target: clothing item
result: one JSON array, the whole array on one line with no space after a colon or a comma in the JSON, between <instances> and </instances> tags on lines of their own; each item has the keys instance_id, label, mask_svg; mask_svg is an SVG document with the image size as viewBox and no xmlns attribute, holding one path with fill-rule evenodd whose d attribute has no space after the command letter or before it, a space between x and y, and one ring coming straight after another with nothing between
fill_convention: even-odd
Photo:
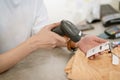
<instances>
[{"instance_id":1,"label":"clothing item","mask_svg":"<svg viewBox=\"0 0 120 80\"><path fill-rule=\"evenodd\" d=\"M74 56L72 56L72 57L68 63L65 69L66 74L67 72L67 77L71 80L119 80L120 78L120 64L116 65L113 65L112 62L112 56L109 52L108 54L108 51L104 51L104 54L99 56L95 59L93 60L89 60L86 56L85 58L85 54L79 50L78 49ZM112 53L113 52L120 57L119 55L120 53L120 47L118 47L114 49L113 49Z\"/></svg>"},{"instance_id":2,"label":"clothing item","mask_svg":"<svg viewBox=\"0 0 120 80\"><path fill-rule=\"evenodd\" d=\"M47 22L47 17L48 19L47 13L43 0L0 0L0 53L2 53L15 47L24 41L32 35L39 31Z\"/></svg>"}]
</instances>

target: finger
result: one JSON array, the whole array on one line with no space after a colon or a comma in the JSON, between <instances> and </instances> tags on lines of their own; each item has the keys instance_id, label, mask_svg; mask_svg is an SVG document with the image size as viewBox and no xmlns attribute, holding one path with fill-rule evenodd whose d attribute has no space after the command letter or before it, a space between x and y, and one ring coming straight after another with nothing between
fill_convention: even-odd
<instances>
[{"instance_id":1,"label":"finger","mask_svg":"<svg viewBox=\"0 0 120 80\"><path fill-rule=\"evenodd\" d=\"M102 55L105 53L101 52L98 54Z\"/></svg>"},{"instance_id":2,"label":"finger","mask_svg":"<svg viewBox=\"0 0 120 80\"><path fill-rule=\"evenodd\" d=\"M66 36L63 36L67 42L71 39Z\"/></svg>"},{"instance_id":3,"label":"finger","mask_svg":"<svg viewBox=\"0 0 120 80\"><path fill-rule=\"evenodd\" d=\"M98 53L93 56L97 57L101 54Z\"/></svg>"},{"instance_id":4,"label":"finger","mask_svg":"<svg viewBox=\"0 0 120 80\"><path fill-rule=\"evenodd\" d=\"M54 28L59 26L60 24L60 22L56 23L54 23L47 26L45 27L49 30L50 30Z\"/></svg>"},{"instance_id":5,"label":"finger","mask_svg":"<svg viewBox=\"0 0 120 80\"><path fill-rule=\"evenodd\" d=\"M53 33L55 34L53 34L55 38L58 42L56 43L58 47L59 45L62 46L66 46L67 41L64 37L58 36L60 35Z\"/></svg>"},{"instance_id":6,"label":"finger","mask_svg":"<svg viewBox=\"0 0 120 80\"><path fill-rule=\"evenodd\" d=\"M93 60L95 58L94 55L88 58L91 60Z\"/></svg>"}]
</instances>

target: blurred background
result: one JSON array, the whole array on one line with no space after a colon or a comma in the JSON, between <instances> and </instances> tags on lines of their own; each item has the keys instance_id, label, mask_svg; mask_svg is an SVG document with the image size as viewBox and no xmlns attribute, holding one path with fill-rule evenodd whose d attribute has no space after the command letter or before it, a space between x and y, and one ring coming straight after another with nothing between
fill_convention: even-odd
<instances>
[{"instance_id":1,"label":"blurred background","mask_svg":"<svg viewBox=\"0 0 120 80\"><path fill-rule=\"evenodd\" d=\"M119 1L120 0L44 0L45 4L47 8L50 21L50 23L62 20L63 19L67 19L75 23L77 23L83 20L87 17L87 13L88 13L90 7L89 6L91 5L95 7L95 5L104 4L108 3L112 5L114 8L118 9Z\"/></svg>"}]
</instances>

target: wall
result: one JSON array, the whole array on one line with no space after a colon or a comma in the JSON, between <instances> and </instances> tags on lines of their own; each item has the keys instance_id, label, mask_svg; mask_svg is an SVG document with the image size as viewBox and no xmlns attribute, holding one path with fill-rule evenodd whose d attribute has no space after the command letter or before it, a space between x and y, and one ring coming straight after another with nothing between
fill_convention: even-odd
<instances>
[{"instance_id":1,"label":"wall","mask_svg":"<svg viewBox=\"0 0 120 80\"><path fill-rule=\"evenodd\" d=\"M63 19L67 19L76 23L77 23L82 20L83 15L82 15L79 13L77 8L76 7L76 1L78 0L44 0L47 7L48 12L50 20L50 23L60 21ZM106 4L104 3L109 3L113 5L114 7L118 9L118 0L99 0L100 2ZM89 0L84 0L87 1L91 1Z\"/></svg>"}]
</instances>

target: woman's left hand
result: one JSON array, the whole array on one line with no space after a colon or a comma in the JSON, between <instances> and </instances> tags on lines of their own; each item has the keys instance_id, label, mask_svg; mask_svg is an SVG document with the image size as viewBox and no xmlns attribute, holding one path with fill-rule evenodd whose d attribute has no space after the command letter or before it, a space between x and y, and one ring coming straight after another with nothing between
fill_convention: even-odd
<instances>
[{"instance_id":1,"label":"woman's left hand","mask_svg":"<svg viewBox=\"0 0 120 80\"><path fill-rule=\"evenodd\" d=\"M107 40L102 39L96 36L90 35L88 35L84 37L77 43L76 44L79 49L85 53L87 53L87 51L94 47L95 47L101 44L106 42ZM101 54L98 54L100 53L96 54L95 55L90 57L90 59L93 59L97 56Z\"/></svg>"}]
</instances>

